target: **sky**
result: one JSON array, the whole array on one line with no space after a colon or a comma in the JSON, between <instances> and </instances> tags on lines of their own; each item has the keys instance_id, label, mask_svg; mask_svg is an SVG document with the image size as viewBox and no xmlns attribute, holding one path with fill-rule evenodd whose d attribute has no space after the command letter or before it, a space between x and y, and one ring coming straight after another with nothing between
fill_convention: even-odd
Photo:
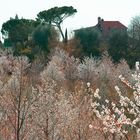
<instances>
[{"instance_id":1,"label":"sky","mask_svg":"<svg viewBox=\"0 0 140 140\"><path fill-rule=\"evenodd\" d=\"M35 19L40 11L47 10L53 7L58 6L73 6L76 10L77 8L77 13L73 16L66 19L65 20L62 25L63 30L68 29L69 35L75 29L76 29L93 26L97 24L97 19L99 16L105 20L109 21L119 21L125 25L125 26L129 26L130 23L133 17L138 16L140 15L140 0L0 0L1 4L0 5L0 30L3 23L10 19L10 17L15 17L16 14L18 14L19 18L24 17L22 18L31 19Z\"/></svg>"}]
</instances>

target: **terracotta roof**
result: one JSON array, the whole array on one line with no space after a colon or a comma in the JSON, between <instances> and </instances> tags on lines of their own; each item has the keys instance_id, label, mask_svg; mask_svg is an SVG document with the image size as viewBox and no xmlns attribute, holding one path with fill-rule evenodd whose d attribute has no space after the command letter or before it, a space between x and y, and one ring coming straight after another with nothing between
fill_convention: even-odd
<instances>
[{"instance_id":1,"label":"terracotta roof","mask_svg":"<svg viewBox=\"0 0 140 140\"><path fill-rule=\"evenodd\" d=\"M104 29L126 29L127 27L123 25L123 24L118 21L102 21L102 25Z\"/></svg>"},{"instance_id":2,"label":"terracotta roof","mask_svg":"<svg viewBox=\"0 0 140 140\"><path fill-rule=\"evenodd\" d=\"M99 26L98 27L99 23L98 23L94 26L84 28L82 29L90 30L98 28L99 29L101 27L102 27L104 31L112 29L125 29L126 31L127 27L118 21L102 21L100 22L101 24L101 26ZM74 32L81 30L79 29L73 31L76 31Z\"/></svg>"}]
</instances>

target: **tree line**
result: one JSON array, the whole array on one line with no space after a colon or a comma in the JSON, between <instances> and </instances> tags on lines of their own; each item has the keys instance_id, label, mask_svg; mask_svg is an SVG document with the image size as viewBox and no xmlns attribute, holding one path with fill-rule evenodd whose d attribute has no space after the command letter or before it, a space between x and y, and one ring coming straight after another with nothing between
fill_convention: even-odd
<instances>
[{"instance_id":1,"label":"tree line","mask_svg":"<svg viewBox=\"0 0 140 140\"><path fill-rule=\"evenodd\" d=\"M2 33L4 40L4 46L7 47L12 46L13 51L15 55L24 55L28 56L30 60L34 60L34 58L40 54L46 57L52 48L60 46L70 53L76 57L82 58L86 56L91 56L100 58L102 54L103 54L106 50L111 57L114 63L118 63L121 59L125 59L128 63L131 68L134 67L135 62L140 60L139 54L140 36L140 17L138 16L133 18L126 32L116 31L111 33L105 42L102 38L99 32L95 30L91 30L81 29L76 33L72 39L68 39L67 29L63 33L61 25L65 19L75 14L77 10L71 6L65 6L61 7L54 7L47 10L42 11L37 14L36 20L30 19L19 18L16 14L15 18L11 18L2 25L1 33ZM61 35L62 41L59 40Z\"/></svg>"},{"instance_id":2,"label":"tree line","mask_svg":"<svg viewBox=\"0 0 140 140\"><path fill-rule=\"evenodd\" d=\"M64 6L62 7L55 7L48 10L45 10L38 13L37 16L36 20L20 18L16 14L15 18L10 18L10 20L6 21L2 26L1 32L3 36L4 40L4 46L12 46L14 51L15 56L16 55L20 55L25 54L32 59L32 58L36 52L44 50L43 51L44 54L48 53L49 49L48 50L48 45L50 41L57 41L59 37L58 32L62 36L63 42L65 41L66 43L67 39L67 30L66 33L63 33L61 25L64 20L68 17L72 16L73 15L78 11L71 6Z\"/></svg>"},{"instance_id":3,"label":"tree line","mask_svg":"<svg viewBox=\"0 0 140 140\"><path fill-rule=\"evenodd\" d=\"M135 16L137 17L133 17L129 26L128 27L126 32L119 30L113 30L109 36L108 35L107 39L102 39L101 33L94 29L88 30L84 28L80 30L79 29L77 33L76 31L75 37L80 40L80 44L82 45L82 49L83 55L90 56L100 57L103 53L105 51L107 51L109 55L112 59L114 63L118 63L121 61L119 60L125 59L128 63L131 68L133 68L135 64L135 62L140 60L139 54L140 54L140 31L140 16Z\"/></svg>"}]
</instances>

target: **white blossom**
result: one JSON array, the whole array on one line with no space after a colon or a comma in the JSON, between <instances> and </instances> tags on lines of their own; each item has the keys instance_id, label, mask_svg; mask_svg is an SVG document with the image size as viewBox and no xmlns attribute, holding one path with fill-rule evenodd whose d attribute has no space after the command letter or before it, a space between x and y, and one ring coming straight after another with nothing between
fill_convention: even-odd
<instances>
[{"instance_id":1,"label":"white blossom","mask_svg":"<svg viewBox=\"0 0 140 140\"><path fill-rule=\"evenodd\" d=\"M90 124L89 127L91 130L93 127L93 125Z\"/></svg>"},{"instance_id":2,"label":"white blossom","mask_svg":"<svg viewBox=\"0 0 140 140\"><path fill-rule=\"evenodd\" d=\"M94 97L100 99L101 98L98 93L99 93L99 89L97 88L94 93Z\"/></svg>"},{"instance_id":3,"label":"white blossom","mask_svg":"<svg viewBox=\"0 0 140 140\"><path fill-rule=\"evenodd\" d=\"M88 82L87 85L87 87L90 87L90 82Z\"/></svg>"},{"instance_id":4,"label":"white blossom","mask_svg":"<svg viewBox=\"0 0 140 140\"><path fill-rule=\"evenodd\" d=\"M138 60L135 64L136 70L139 70L139 63Z\"/></svg>"}]
</instances>

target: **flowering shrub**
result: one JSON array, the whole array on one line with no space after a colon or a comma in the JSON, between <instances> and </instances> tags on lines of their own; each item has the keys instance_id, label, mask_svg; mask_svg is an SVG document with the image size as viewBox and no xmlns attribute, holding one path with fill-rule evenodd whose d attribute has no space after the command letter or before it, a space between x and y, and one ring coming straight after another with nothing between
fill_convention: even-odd
<instances>
[{"instance_id":1,"label":"flowering shrub","mask_svg":"<svg viewBox=\"0 0 140 140\"><path fill-rule=\"evenodd\" d=\"M119 65L114 65L108 57L103 57L103 60L97 60L93 58L84 58L82 61L73 57L68 55L66 52L56 49L54 53L47 64L40 58L31 63L28 61L27 57L16 57L11 54L13 53L0 53L0 105L0 139L10 140L33 139L39 139L44 140L48 139L53 140L57 139L70 140L79 140L83 139L90 140L103 140L102 131L106 139L111 139L111 134L118 134L121 136L126 136L131 132L139 131L139 95L138 97L139 89L139 85L138 62L137 65L137 71L133 74L136 84L134 85L126 81L124 77L128 77L130 70L127 64L123 60ZM133 96L127 97L123 95L126 86L120 86L122 85L117 83L121 80L126 85L127 85L129 90L134 90ZM98 118L98 119L93 116L92 108ZM91 97L94 93L93 103ZM95 88L100 85L100 90ZM118 97L113 100L114 96L118 95ZM111 97L111 99L108 93L109 90ZM115 86L114 91L111 89ZM120 80L117 77L120 75ZM95 93L93 89L96 89ZM93 124L90 124L91 120Z\"/></svg>"},{"instance_id":2,"label":"flowering shrub","mask_svg":"<svg viewBox=\"0 0 140 140\"><path fill-rule=\"evenodd\" d=\"M119 135L120 137L124 137L127 139L129 139L128 134L133 132L134 133L140 134L140 77L139 68L139 64L137 61L136 66L136 70L134 74L132 74L133 78L134 78L135 82L134 86L130 86L132 85L121 75L119 77L121 81L125 84L131 89L133 90L133 97L129 98L130 97L124 97L119 87L115 85L115 89L118 94L119 98L119 101L117 102L116 103L107 99L106 99L104 105L103 102L100 102L101 97L99 94L99 89L96 89L94 93L94 100L91 104L94 114L95 112L96 117L102 121L102 130L104 134L111 133L109 134L113 134L113 138L115 139L115 134ZM94 126L90 125L89 127L91 128L93 127L94 129ZM138 135L137 138L138 140Z\"/></svg>"},{"instance_id":3,"label":"flowering shrub","mask_svg":"<svg viewBox=\"0 0 140 140\"><path fill-rule=\"evenodd\" d=\"M97 68L99 64L99 60L97 60L91 57L92 58L87 57L85 58L84 58L83 62L78 65L78 75L79 79L81 79L86 82L88 82L88 81L93 83L94 82L95 82L98 77L98 70L97 72L98 68Z\"/></svg>"}]
</instances>

